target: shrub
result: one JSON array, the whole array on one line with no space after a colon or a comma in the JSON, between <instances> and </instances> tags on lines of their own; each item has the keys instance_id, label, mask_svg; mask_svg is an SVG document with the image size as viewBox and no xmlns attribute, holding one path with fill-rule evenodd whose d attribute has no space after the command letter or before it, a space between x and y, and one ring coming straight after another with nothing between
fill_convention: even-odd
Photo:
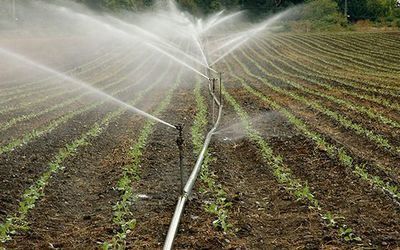
<instances>
[{"instance_id":1,"label":"shrub","mask_svg":"<svg viewBox=\"0 0 400 250\"><path fill-rule=\"evenodd\" d=\"M393 21L393 26L396 27L400 28L400 18L398 18Z\"/></svg>"},{"instance_id":2,"label":"shrub","mask_svg":"<svg viewBox=\"0 0 400 250\"><path fill-rule=\"evenodd\" d=\"M305 32L314 31L339 30L344 28L342 27L347 27L347 20L339 11L338 5L335 1L331 0L315 0L307 3L297 10L296 17L290 22L290 26L293 31L301 31Z\"/></svg>"}]
</instances>

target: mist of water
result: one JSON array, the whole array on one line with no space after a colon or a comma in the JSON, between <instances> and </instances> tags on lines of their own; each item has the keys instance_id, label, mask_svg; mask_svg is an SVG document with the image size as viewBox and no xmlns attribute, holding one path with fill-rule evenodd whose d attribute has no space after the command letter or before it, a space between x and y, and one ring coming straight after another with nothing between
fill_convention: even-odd
<instances>
[{"instance_id":1,"label":"mist of water","mask_svg":"<svg viewBox=\"0 0 400 250\"><path fill-rule=\"evenodd\" d=\"M144 57L157 53L156 61L174 62L175 66L169 75L177 75L177 72L185 71L184 76L193 80L184 82L194 82L192 74L208 79L212 78L206 72L216 72L213 66L258 34L268 29L276 22L289 12L282 13L257 24L246 21L242 11L229 13L222 11L208 17L199 18L182 11L177 6L174 1L166 1L160 2L150 11L139 13L126 13L115 15L94 12L79 4L68 1L58 1L52 4L45 1L20 1L17 7L18 22L0 18L0 26L7 27L0 32L0 65L8 65L7 78L14 74L13 84L24 84L24 80L17 78L25 72L27 67L15 67L15 65L30 65L29 75L46 74L55 82L74 85L85 88L99 97L113 102L145 117L154 120L170 127L176 127L169 123L153 116L98 88L89 81L81 79L79 70L66 74L65 64L78 65L82 63L85 58L91 58L98 51L125 50L133 54L141 53ZM13 64L7 61L12 57ZM105 64L103 69L109 65ZM6 90L8 85L4 84ZM165 85L170 84L165 81Z\"/></svg>"},{"instance_id":2,"label":"mist of water","mask_svg":"<svg viewBox=\"0 0 400 250\"><path fill-rule=\"evenodd\" d=\"M294 130L288 125L287 121L282 115L277 112L273 111L267 111L263 112L259 112L250 115L249 123L253 129L257 130L264 138L289 138L297 135L299 133ZM222 127L216 132L216 136L219 140L227 142L233 142L235 143L247 137L246 124L240 121L238 122L231 122L228 126ZM235 121L235 117L225 117L226 120Z\"/></svg>"},{"instance_id":3,"label":"mist of water","mask_svg":"<svg viewBox=\"0 0 400 250\"><path fill-rule=\"evenodd\" d=\"M77 85L82 88L87 89L96 94L102 97L126 108L131 111L139 114L145 117L163 124L173 128L175 128L175 126L168 123L139 109L124 102L82 81L66 75L59 72L46 66L33 61L28 58L11 51L0 48L0 54L10 57L19 61L23 63L28 64L43 71L47 72L52 75L60 79L69 83Z\"/></svg>"}]
</instances>

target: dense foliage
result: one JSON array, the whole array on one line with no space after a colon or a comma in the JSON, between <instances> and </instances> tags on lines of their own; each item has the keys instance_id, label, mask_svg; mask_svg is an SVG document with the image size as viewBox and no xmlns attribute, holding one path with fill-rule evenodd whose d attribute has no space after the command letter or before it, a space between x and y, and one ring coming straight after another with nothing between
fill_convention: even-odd
<instances>
[{"instance_id":1,"label":"dense foliage","mask_svg":"<svg viewBox=\"0 0 400 250\"><path fill-rule=\"evenodd\" d=\"M336 12L345 13L345 0L177 0L180 6L191 13L198 14L208 14L223 9L243 9L247 10L254 16L263 16L283 9L296 4L300 4L306 2L316 2L317 8L313 9L317 12L331 10L334 6ZM368 19L375 21L384 18L396 18L400 17L400 10L397 0L348 0L348 13L350 20ZM130 10L139 10L149 8L154 2L154 0L77 0L96 8L107 8L115 10L125 9ZM318 12L315 16L319 16Z\"/></svg>"}]
</instances>

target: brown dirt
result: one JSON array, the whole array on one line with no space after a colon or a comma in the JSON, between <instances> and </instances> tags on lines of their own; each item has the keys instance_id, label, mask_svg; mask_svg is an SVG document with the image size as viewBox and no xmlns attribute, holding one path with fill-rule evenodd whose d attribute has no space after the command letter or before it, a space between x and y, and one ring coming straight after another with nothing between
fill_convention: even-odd
<instances>
[{"instance_id":1,"label":"brown dirt","mask_svg":"<svg viewBox=\"0 0 400 250\"><path fill-rule=\"evenodd\" d=\"M128 247L138 249L152 249L161 248L164 242L180 191L180 175L178 165L178 154L175 142L176 138L175 133L166 133L161 125L156 125L155 129L147 146L141 166L141 180L134 184L138 193L147 195L149 199L139 199L135 207L135 216L137 219L138 225L132 234L128 238L129 243ZM209 224L204 221L210 222L211 218L202 208L200 199L194 197L183 217L178 238L176 240L175 248L197 248L200 246L204 247L213 245L215 231L211 230ZM174 100L161 116L176 124L181 123L185 123L185 177L189 175L195 159L192 154L193 149L191 145L190 126L192 125L195 111L194 106L193 86L184 86L178 88L174 96ZM199 216L193 224L191 216ZM208 232L210 237L204 237L202 232ZM165 160L159 162L160 157ZM200 227L196 228L196 221Z\"/></svg>"},{"instance_id":2,"label":"brown dirt","mask_svg":"<svg viewBox=\"0 0 400 250\"><path fill-rule=\"evenodd\" d=\"M364 244L376 247L384 247L382 246L394 247L399 246L400 242L399 228L400 222L398 215L400 209L395 205L380 192L353 175L349 170L329 159L327 155L315 149L315 145L309 140L300 135L296 135L289 138L281 137L273 137L268 141L273 147L275 153L283 157L285 163L291 168L295 175L308 183L312 191L316 192L316 198L321 202L322 206L333 212L341 215L345 217L345 222L357 233L364 239ZM234 95L239 99L246 100L250 99L251 95L241 90L233 90ZM264 107L264 103L255 101L248 105L244 105L247 111L252 111L258 107Z\"/></svg>"},{"instance_id":3,"label":"brown dirt","mask_svg":"<svg viewBox=\"0 0 400 250\"><path fill-rule=\"evenodd\" d=\"M33 246L37 249L54 247L59 248L73 248L78 247L91 248L108 239L113 232L112 223L112 206L118 198L118 194L114 189L119 178L122 166L128 161L127 156L129 149L143 124L143 118L126 112L117 120L111 123L107 130L99 137L91 141L91 146L82 148L77 155L66 161L63 165L66 169L52 179L46 189L44 198L38 202L37 206L32 212L29 217L30 230L15 237L7 246L13 248L29 248ZM163 92L152 93L153 98L151 103L144 101L136 107L145 110L150 109L163 96ZM95 112L85 113L85 119L78 117L82 121L89 121ZM144 86L139 85L127 93L135 93L135 89L139 89ZM106 111L98 116L94 117L98 122ZM109 111L114 109L111 106Z\"/></svg>"},{"instance_id":4,"label":"brown dirt","mask_svg":"<svg viewBox=\"0 0 400 250\"><path fill-rule=\"evenodd\" d=\"M56 153L67 144L71 142L85 131L97 121L98 121L108 112L115 110L115 105L104 104L97 108L76 116L69 120L67 123L63 124L50 133L43 136L33 141L27 145L20 147L9 153L0 155L1 162L0 175L3 181L0 184L0 188L7 191L0 193L0 199L3 203L0 214L0 219L11 211L14 211L18 205L17 200L22 194L23 190L30 186L47 167L47 163L51 161ZM134 87L120 95L121 98L127 98L131 92L142 87L140 84Z\"/></svg>"},{"instance_id":5,"label":"brown dirt","mask_svg":"<svg viewBox=\"0 0 400 250\"><path fill-rule=\"evenodd\" d=\"M19 136L30 129L38 129L51 121L64 115L68 112L82 108L90 104L94 101L98 101L101 99L93 97L96 95L89 94L70 104L39 116L20 122L5 130L0 132L3 139L2 143L7 143L7 141ZM20 115L29 115L32 113L37 113L43 110L75 97L83 92L82 90L76 90L76 91L47 100L41 105L35 105L35 107L28 107L28 112L22 110L18 112L7 113L2 115L2 121L6 122L10 121L13 117L17 117ZM96 87L100 88L109 84L119 79L120 75L118 76L113 76L107 77L96 84ZM122 88L121 87L129 81L123 81L122 83L107 90L111 92L114 89ZM46 93L34 97L37 98L42 98L56 93L44 92ZM62 93L66 91L66 89L62 89L57 92ZM23 98L24 102L29 102L29 100ZM91 79L96 82L97 77ZM78 86L72 86L70 87L76 89ZM94 75L92 71L90 75ZM14 103L18 103L17 99Z\"/></svg>"},{"instance_id":6,"label":"brown dirt","mask_svg":"<svg viewBox=\"0 0 400 250\"><path fill-rule=\"evenodd\" d=\"M234 227L226 234L212 225L215 216L205 211L204 206L209 196L199 191L203 184L198 179L192 199L188 202L175 243L175 249L352 249L356 248L395 249L400 248L400 226L399 209L386 195L357 178L352 172L331 159L298 131L279 113L271 111L270 107L244 90L233 78L226 76L228 91L249 114L266 142L270 145L276 155L282 156L284 164L290 168L296 178L307 183L324 210L344 217L336 220L351 227L362 239L361 244L345 242L338 237L337 228L326 227L317 211L309 208L307 204L295 200L276 180L270 168L263 159L257 146L246 137L237 114L229 104L225 105L221 129L234 128L233 132L217 135L211 143L210 152L216 159L209 168L215 175L216 182L224 188L231 203L228 220ZM112 221L112 207L119 198L118 192L113 188L120 177L123 166L130 161L128 152L140 132L145 120L133 115L125 115L110 124L105 132L64 163L65 169L52 178L45 190L45 194L28 215L31 230L20 233L4 246L8 248L31 249L59 248L64 249L94 249L99 247L98 243L111 239L116 229ZM127 248L132 249L161 249L179 194L179 173L174 132L157 123L143 153L140 169L141 179L133 184L135 193L149 196L137 200L131 209L138 225L127 237ZM76 138L115 107L107 106L77 116L51 133L0 157L0 221L3 222L7 214L16 210L21 193L40 176L59 149ZM285 96L276 94L264 85L247 76L238 66L234 65L236 73L246 78L246 82L289 109L306 121L310 128L319 132L330 142L347 147L357 161L379 161L385 163L392 176L378 170L374 173L389 179L398 180L397 158L380 150L352 132L341 129L333 122ZM185 122L185 164L188 175L196 159L191 142L190 131L196 111L192 84L179 86L174 93L172 102L160 116L173 124ZM165 89L154 90L152 97L141 102L139 107L152 111L165 94ZM139 85L121 95L125 100L144 85ZM276 81L272 82L290 91L294 89ZM208 92L204 89L203 94L210 104ZM359 118L360 123L366 122L365 118ZM356 117L354 113L349 112L350 117ZM334 109L343 113L344 109Z\"/></svg>"},{"instance_id":7,"label":"brown dirt","mask_svg":"<svg viewBox=\"0 0 400 250\"><path fill-rule=\"evenodd\" d=\"M393 128L384 124L378 120L373 120L364 114L355 111L343 106L341 106L326 99L318 96L299 91L297 92L313 100L321 101L323 105L333 110L336 110L352 119L355 123L362 123L365 127L385 136L390 140L392 144L398 144L400 136L400 130L397 128ZM358 104L359 106L363 106L369 108L396 121L400 121L399 113L391 110L373 102L364 100L346 95L338 89L335 88L330 91L316 85L316 84L308 82L298 77L284 76L292 81L305 87L335 97ZM273 62L286 72L293 72L296 76L299 72L294 71L283 64L279 62ZM311 77L325 84L331 84L331 86L336 86L336 84L319 77ZM267 69L271 67L264 61L259 60L256 58L257 63ZM366 91L352 89L348 87L344 88L352 91L356 91L360 94L362 94ZM395 97L386 97L386 99L395 103L398 101ZM245 51L250 56L254 55L252 51ZM264 57L268 56L264 53L259 51L260 55ZM275 72L279 76L283 74L279 72ZM386 91L382 91L383 95Z\"/></svg>"},{"instance_id":8,"label":"brown dirt","mask_svg":"<svg viewBox=\"0 0 400 250\"><path fill-rule=\"evenodd\" d=\"M322 134L328 134L333 140L342 144L351 150L359 158L363 159L383 165L386 173L380 173L384 177L391 176L394 181L398 183L400 175L396 166L400 156L394 154L371 143L368 139L363 136L359 136L352 131L341 127L341 126L326 116L318 113L299 102L291 99L285 95L275 93L272 89L269 89L266 85L251 77L248 77L249 81L251 82L264 93L269 94L273 94L273 99L281 100L284 107L288 107L299 114L303 118L307 120L311 124L317 127ZM302 95L299 91L283 82L277 80L266 76L263 76L270 82L283 89ZM249 62L250 69L254 74L265 75L250 63ZM240 72L244 75L245 73L238 65L234 65L235 69L235 72ZM363 125L371 122L365 119L361 124ZM332 110L340 112L337 107Z\"/></svg>"}]
</instances>

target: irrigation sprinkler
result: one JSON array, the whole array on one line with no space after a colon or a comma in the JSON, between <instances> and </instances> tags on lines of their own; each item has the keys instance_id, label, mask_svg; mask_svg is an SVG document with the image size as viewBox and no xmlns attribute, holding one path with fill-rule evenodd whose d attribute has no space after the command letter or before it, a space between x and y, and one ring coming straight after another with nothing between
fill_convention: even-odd
<instances>
[{"instance_id":1,"label":"irrigation sprinkler","mask_svg":"<svg viewBox=\"0 0 400 250\"><path fill-rule=\"evenodd\" d=\"M184 209L185 205L191 194L196 180L201 170L202 165L209 145L212 137L216 131L219 125L221 119L222 113L222 80L221 78L222 74L220 74L220 93L219 100L216 96L214 92L215 88L215 84L216 78L209 79L209 91L212 97L213 101L218 107L218 114L217 119L213 125L213 127L208 133L206 137L201 151L198 157L195 165L182 191L182 193L178 200L170 225L164 245L163 249L168 250L172 249L173 243L178 230L180 220L182 216ZM182 127L175 126L180 131L182 131ZM178 141L181 142L179 137L177 141L179 147ZM180 144L183 145L183 142ZM181 140L183 141L183 137Z\"/></svg>"},{"instance_id":2,"label":"irrigation sprinkler","mask_svg":"<svg viewBox=\"0 0 400 250\"><path fill-rule=\"evenodd\" d=\"M220 91L220 96L219 101L220 99L220 104L222 107L222 72L220 72L219 75L219 83L220 87L219 85Z\"/></svg>"},{"instance_id":3,"label":"irrigation sprinkler","mask_svg":"<svg viewBox=\"0 0 400 250\"><path fill-rule=\"evenodd\" d=\"M213 98L212 100L212 121L214 125L215 122L215 102ZM214 77L212 80L212 93L215 93L215 84L216 80Z\"/></svg>"},{"instance_id":4,"label":"irrigation sprinkler","mask_svg":"<svg viewBox=\"0 0 400 250\"><path fill-rule=\"evenodd\" d=\"M213 85L212 83L212 90L214 94L215 92L215 84L216 80L214 77L212 80Z\"/></svg>"},{"instance_id":5,"label":"irrigation sprinkler","mask_svg":"<svg viewBox=\"0 0 400 250\"><path fill-rule=\"evenodd\" d=\"M179 167L180 171L181 189L181 195L185 194L184 193L184 170L183 159L184 153L183 155L184 147L183 149L184 144L183 131L184 124L179 124L175 126L178 131L178 136L176 142L178 147L179 153Z\"/></svg>"}]
</instances>

